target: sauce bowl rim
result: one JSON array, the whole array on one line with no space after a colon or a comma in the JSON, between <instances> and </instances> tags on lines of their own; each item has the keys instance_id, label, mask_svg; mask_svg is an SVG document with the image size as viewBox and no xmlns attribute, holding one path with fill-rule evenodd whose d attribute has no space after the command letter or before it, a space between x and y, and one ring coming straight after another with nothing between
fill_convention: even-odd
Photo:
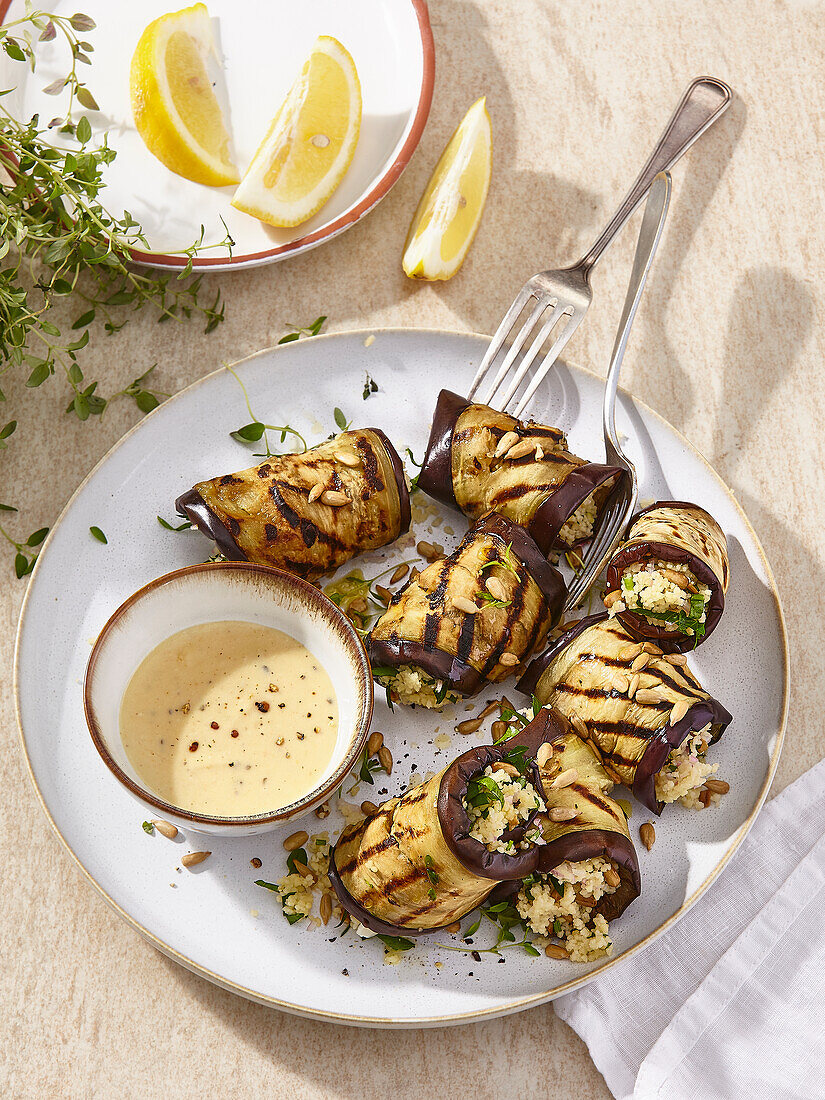
<instances>
[{"instance_id":1,"label":"sauce bowl rim","mask_svg":"<svg viewBox=\"0 0 825 1100\"><path fill-rule=\"evenodd\" d=\"M84 716L94 745L103 762L119 782L136 798L162 812L190 823L230 828L248 825L277 825L309 810L327 800L341 784L356 763L366 743L373 715L374 693L371 667L363 642L351 621L329 597L307 580L280 568L241 561L199 563L177 569L151 580L126 598L111 615L97 636L87 664L83 685ZM338 633L356 671L356 688L358 696L355 736L337 768L323 783L313 787L298 801L277 809L254 815L211 815L185 809L165 800L127 775L111 755L101 730L93 702L94 678L100 656L112 632L126 613L145 597L166 585L186 577L212 572L257 575L292 588L303 604L320 613Z\"/></svg>"}]
</instances>

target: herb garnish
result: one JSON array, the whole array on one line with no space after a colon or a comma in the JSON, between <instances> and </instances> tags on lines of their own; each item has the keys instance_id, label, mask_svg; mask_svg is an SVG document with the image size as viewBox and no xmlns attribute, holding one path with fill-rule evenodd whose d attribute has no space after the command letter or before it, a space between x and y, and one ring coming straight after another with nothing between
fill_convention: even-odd
<instances>
[{"instance_id":1,"label":"herb garnish","mask_svg":"<svg viewBox=\"0 0 825 1100\"><path fill-rule=\"evenodd\" d=\"M405 937L397 937L379 934L375 938L380 939L390 950L397 951L406 951L415 948L415 942Z\"/></svg>"},{"instance_id":2,"label":"herb garnish","mask_svg":"<svg viewBox=\"0 0 825 1100\"><path fill-rule=\"evenodd\" d=\"M440 877L434 869L434 862L431 855L427 854L424 860L425 870L428 880L431 884L428 892L428 896L432 901L436 901L436 892L434 888L440 882Z\"/></svg>"},{"instance_id":3,"label":"herb garnish","mask_svg":"<svg viewBox=\"0 0 825 1100\"><path fill-rule=\"evenodd\" d=\"M225 368L231 373L241 387L248 412L252 418L251 422L230 433L231 437L242 443L258 442L263 438L266 450L265 454L255 454L254 457L275 457L275 453L270 449L268 431L279 432L281 443L285 441L288 434L295 436L301 442L303 453L309 449L306 441L300 432L288 425L276 426L262 422L256 416L251 407L247 390L243 382L231 365L225 363Z\"/></svg>"},{"instance_id":4,"label":"herb garnish","mask_svg":"<svg viewBox=\"0 0 825 1100\"><path fill-rule=\"evenodd\" d=\"M694 648L705 635L706 625L701 619L705 612L705 601L702 593L695 593L690 595L688 612L680 611L657 612L641 608L630 609L648 618L663 622L674 627L679 632L688 635L692 633L694 637Z\"/></svg>"},{"instance_id":5,"label":"herb garnish","mask_svg":"<svg viewBox=\"0 0 825 1100\"><path fill-rule=\"evenodd\" d=\"M379 759L370 757L368 748L365 747L362 754L359 770L359 780L374 785L373 773L383 769Z\"/></svg>"},{"instance_id":6,"label":"herb garnish","mask_svg":"<svg viewBox=\"0 0 825 1100\"><path fill-rule=\"evenodd\" d=\"M366 371L365 374L365 380L362 395L364 402L374 393L378 391L378 385Z\"/></svg>"},{"instance_id":7,"label":"herb garnish","mask_svg":"<svg viewBox=\"0 0 825 1100\"><path fill-rule=\"evenodd\" d=\"M409 458L410 462L419 469L419 473L409 479L409 492L414 493L418 488L418 483L423 463L418 462L414 457L413 453L409 447L404 448L405 455Z\"/></svg>"},{"instance_id":8,"label":"herb garnish","mask_svg":"<svg viewBox=\"0 0 825 1100\"><path fill-rule=\"evenodd\" d=\"M49 532L49 527L40 528L29 535L25 542L20 543L13 539L4 528L0 525L0 535L15 548L14 570L18 580L32 572L39 552L36 548L40 547ZM0 511L9 512L18 512L15 507L5 504L0 504Z\"/></svg>"},{"instance_id":9,"label":"herb garnish","mask_svg":"<svg viewBox=\"0 0 825 1100\"><path fill-rule=\"evenodd\" d=\"M176 533L191 529L193 525L191 521L187 520L183 522L178 526L174 526L159 515L156 517L159 524L166 530Z\"/></svg>"},{"instance_id":10,"label":"herb garnish","mask_svg":"<svg viewBox=\"0 0 825 1100\"><path fill-rule=\"evenodd\" d=\"M90 526L89 530L92 536L98 541L105 545L108 544L108 540L104 532L97 526Z\"/></svg>"},{"instance_id":11,"label":"herb garnish","mask_svg":"<svg viewBox=\"0 0 825 1100\"><path fill-rule=\"evenodd\" d=\"M510 947L521 947L529 956L537 956L541 954L528 938L529 931L517 909L508 901L503 901L491 906L484 905L479 908L479 915L463 934L462 938L466 943L479 929L482 919L487 918L497 929L496 941L491 947L481 948L474 946L458 947L442 944L436 945L445 949L467 953L491 954L500 955L502 949ZM513 929L520 929L523 937L519 942L513 933Z\"/></svg>"},{"instance_id":12,"label":"herb garnish","mask_svg":"<svg viewBox=\"0 0 825 1100\"><path fill-rule=\"evenodd\" d=\"M154 828L153 824L149 821L142 821L142 828L144 832L150 835L154 834Z\"/></svg>"},{"instance_id":13,"label":"herb garnish","mask_svg":"<svg viewBox=\"0 0 825 1100\"><path fill-rule=\"evenodd\" d=\"M277 341L278 345L284 344L296 341L303 337L309 337L318 335L323 325L327 319L327 315L321 315L309 326L305 327L288 324L287 328L293 330L282 337Z\"/></svg>"}]
</instances>

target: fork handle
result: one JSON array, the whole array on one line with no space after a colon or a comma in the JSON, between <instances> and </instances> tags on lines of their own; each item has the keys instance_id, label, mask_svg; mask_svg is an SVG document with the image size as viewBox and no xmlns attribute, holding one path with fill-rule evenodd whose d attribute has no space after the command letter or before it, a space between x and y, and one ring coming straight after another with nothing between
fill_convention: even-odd
<instances>
[{"instance_id":1,"label":"fork handle","mask_svg":"<svg viewBox=\"0 0 825 1100\"><path fill-rule=\"evenodd\" d=\"M642 200L659 172L669 170L683 154L713 123L728 108L732 95L731 88L720 79L701 77L694 80L687 89L645 165L624 200L603 232L590 250L577 266L587 275Z\"/></svg>"}]
</instances>

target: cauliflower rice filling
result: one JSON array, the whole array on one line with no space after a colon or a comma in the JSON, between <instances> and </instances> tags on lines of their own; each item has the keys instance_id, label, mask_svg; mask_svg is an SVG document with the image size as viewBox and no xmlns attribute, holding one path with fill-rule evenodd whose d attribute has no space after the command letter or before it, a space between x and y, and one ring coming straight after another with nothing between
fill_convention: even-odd
<instances>
[{"instance_id":1,"label":"cauliflower rice filling","mask_svg":"<svg viewBox=\"0 0 825 1100\"><path fill-rule=\"evenodd\" d=\"M580 542L590 538L598 515L598 510L594 490L568 518L560 530L558 540L566 546L571 547Z\"/></svg>"},{"instance_id":2,"label":"cauliflower rice filling","mask_svg":"<svg viewBox=\"0 0 825 1100\"><path fill-rule=\"evenodd\" d=\"M604 896L614 893L620 883L617 865L612 860L597 857L577 862L564 861L547 874L534 875L523 883L516 900L516 908L530 930L540 937L559 940L573 962L589 962L611 954L613 945L609 935L609 926L604 916L594 912L594 905Z\"/></svg>"},{"instance_id":3,"label":"cauliflower rice filling","mask_svg":"<svg viewBox=\"0 0 825 1100\"><path fill-rule=\"evenodd\" d=\"M711 728L710 723L700 731L692 733L681 745L671 751L666 763L655 776L655 793L658 800L667 804L677 801L686 808L700 810L720 802L722 793L705 788L706 781L718 771L719 765L705 762Z\"/></svg>"},{"instance_id":4,"label":"cauliflower rice filling","mask_svg":"<svg viewBox=\"0 0 825 1100\"><path fill-rule=\"evenodd\" d=\"M481 775L470 781L463 805L472 824L468 836L484 844L489 852L512 853L545 843L537 824L528 830L518 844L512 839L503 839L503 833L525 823L534 812L544 812L545 804L531 783L523 776L488 765Z\"/></svg>"},{"instance_id":5,"label":"cauliflower rice filling","mask_svg":"<svg viewBox=\"0 0 825 1100\"><path fill-rule=\"evenodd\" d=\"M710 588L697 580L686 564L658 561L643 563L634 563L622 572L619 594L608 609L611 617L625 610L638 611L655 626L663 621L671 623L683 633L690 635L696 634L696 624L705 624L707 606L711 593Z\"/></svg>"},{"instance_id":6,"label":"cauliflower rice filling","mask_svg":"<svg viewBox=\"0 0 825 1100\"><path fill-rule=\"evenodd\" d=\"M443 680L434 678L416 665L407 664L396 667L391 675L378 675L376 679L390 690L400 703L407 705L419 705L429 709L439 709L447 704L456 702L460 695L447 689Z\"/></svg>"}]
</instances>

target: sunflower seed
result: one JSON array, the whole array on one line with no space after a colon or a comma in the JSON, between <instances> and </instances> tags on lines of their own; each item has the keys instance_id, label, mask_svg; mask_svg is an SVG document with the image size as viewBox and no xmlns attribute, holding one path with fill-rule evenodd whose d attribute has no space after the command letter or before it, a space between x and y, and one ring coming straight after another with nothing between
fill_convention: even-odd
<instances>
[{"instance_id":1,"label":"sunflower seed","mask_svg":"<svg viewBox=\"0 0 825 1100\"><path fill-rule=\"evenodd\" d=\"M577 810L572 807L559 807L553 807L548 810L548 816L552 822L562 822L572 820L578 816Z\"/></svg>"},{"instance_id":2,"label":"sunflower seed","mask_svg":"<svg viewBox=\"0 0 825 1100\"><path fill-rule=\"evenodd\" d=\"M488 577L486 581L486 586L487 590L496 600L505 601L508 599L508 593L506 588L502 581L496 577Z\"/></svg>"},{"instance_id":3,"label":"sunflower seed","mask_svg":"<svg viewBox=\"0 0 825 1100\"><path fill-rule=\"evenodd\" d=\"M405 563L397 567L390 577L390 584L396 584L404 578L409 568Z\"/></svg>"},{"instance_id":4,"label":"sunflower seed","mask_svg":"<svg viewBox=\"0 0 825 1100\"><path fill-rule=\"evenodd\" d=\"M468 719L458 723L455 727L456 732L463 734L471 734L477 731L481 725L483 720L480 716L475 718Z\"/></svg>"},{"instance_id":5,"label":"sunflower seed","mask_svg":"<svg viewBox=\"0 0 825 1100\"><path fill-rule=\"evenodd\" d=\"M650 653L643 650L633 660L630 667L632 672L636 672L646 667L650 659Z\"/></svg>"},{"instance_id":6,"label":"sunflower seed","mask_svg":"<svg viewBox=\"0 0 825 1100\"><path fill-rule=\"evenodd\" d=\"M360 466L362 458L351 451L345 450L340 450L335 452L334 456L336 460L348 467L353 468Z\"/></svg>"},{"instance_id":7,"label":"sunflower seed","mask_svg":"<svg viewBox=\"0 0 825 1100\"><path fill-rule=\"evenodd\" d=\"M195 866L201 863L211 855L211 851L199 851L185 854L181 859L181 864L185 867L190 867Z\"/></svg>"},{"instance_id":8,"label":"sunflower seed","mask_svg":"<svg viewBox=\"0 0 825 1100\"><path fill-rule=\"evenodd\" d=\"M169 839L173 839L177 836L178 832L177 828L172 823L162 820L154 819L151 823L163 836Z\"/></svg>"},{"instance_id":9,"label":"sunflower seed","mask_svg":"<svg viewBox=\"0 0 825 1100\"><path fill-rule=\"evenodd\" d=\"M367 817L373 817L378 813L379 807L369 800L364 800L360 805L361 812Z\"/></svg>"},{"instance_id":10,"label":"sunflower seed","mask_svg":"<svg viewBox=\"0 0 825 1100\"><path fill-rule=\"evenodd\" d=\"M321 920L324 925L327 925L332 914L332 899L329 893L324 893L321 898L319 910Z\"/></svg>"},{"instance_id":11,"label":"sunflower seed","mask_svg":"<svg viewBox=\"0 0 825 1100\"><path fill-rule=\"evenodd\" d=\"M578 770L575 768L569 768L559 774L553 781L551 785L552 789L559 789L568 787L577 781L578 777Z\"/></svg>"},{"instance_id":12,"label":"sunflower seed","mask_svg":"<svg viewBox=\"0 0 825 1100\"><path fill-rule=\"evenodd\" d=\"M383 744L383 734L377 731L373 731L370 735L367 744L368 756L376 756Z\"/></svg>"},{"instance_id":13,"label":"sunflower seed","mask_svg":"<svg viewBox=\"0 0 825 1100\"><path fill-rule=\"evenodd\" d=\"M382 745L378 751L378 758L381 765L384 770L388 775L391 774L393 763L393 758L391 753L387 746L382 744Z\"/></svg>"},{"instance_id":14,"label":"sunflower seed","mask_svg":"<svg viewBox=\"0 0 825 1100\"><path fill-rule=\"evenodd\" d=\"M385 606L388 606L393 596L392 592L384 586L376 584L375 587L376 592Z\"/></svg>"},{"instance_id":15,"label":"sunflower seed","mask_svg":"<svg viewBox=\"0 0 825 1100\"><path fill-rule=\"evenodd\" d=\"M451 597L451 603L456 609L469 615L473 615L477 613L481 610L474 602L465 596L458 595Z\"/></svg>"},{"instance_id":16,"label":"sunflower seed","mask_svg":"<svg viewBox=\"0 0 825 1100\"><path fill-rule=\"evenodd\" d=\"M639 831L640 839L647 850L650 851L654 845L656 837L654 825L649 821L641 824Z\"/></svg>"},{"instance_id":17,"label":"sunflower seed","mask_svg":"<svg viewBox=\"0 0 825 1100\"><path fill-rule=\"evenodd\" d=\"M445 928L445 931L454 934L460 932L461 927L460 920L452 923Z\"/></svg>"},{"instance_id":18,"label":"sunflower seed","mask_svg":"<svg viewBox=\"0 0 825 1100\"><path fill-rule=\"evenodd\" d=\"M657 690L650 688L640 688L636 690L634 698L638 703L656 704L664 701L663 697Z\"/></svg>"},{"instance_id":19,"label":"sunflower seed","mask_svg":"<svg viewBox=\"0 0 825 1100\"><path fill-rule=\"evenodd\" d=\"M622 674L614 675L612 686L618 691L623 693L628 691L630 682L627 677Z\"/></svg>"},{"instance_id":20,"label":"sunflower seed","mask_svg":"<svg viewBox=\"0 0 825 1100\"><path fill-rule=\"evenodd\" d=\"M582 718L578 715L573 715L570 719L571 723L576 730L582 737L587 738L589 737L589 732L587 727Z\"/></svg>"},{"instance_id":21,"label":"sunflower seed","mask_svg":"<svg viewBox=\"0 0 825 1100\"><path fill-rule=\"evenodd\" d=\"M308 503L314 502L324 491L324 483L318 482L311 487L308 496Z\"/></svg>"},{"instance_id":22,"label":"sunflower seed","mask_svg":"<svg viewBox=\"0 0 825 1100\"><path fill-rule=\"evenodd\" d=\"M514 778L518 777L520 773L516 767L509 763L504 761L495 761L491 766L491 771L500 771Z\"/></svg>"},{"instance_id":23,"label":"sunflower seed","mask_svg":"<svg viewBox=\"0 0 825 1100\"><path fill-rule=\"evenodd\" d=\"M508 450L518 442L519 436L514 431L507 431L501 438L494 452L493 458L498 458L505 454Z\"/></svg>"},{"instance_id":24,"label":"sunflower seed","mask_svg":"<svg viewBox=\"0 0 825 1100\"><path fill-rule=\"evenodd\" d=\"M705 781L705 787L713 793L722 794L728 793L730 789L730 784L725 781L712 778L710 778Z\"/></svg>"},{"instance_id":25,"label":"sunflower seed","mask_svg":"<svg viewBox=\"0 0 825 1100\"><path fill-rule=\"evenodd\" d=\"M514 461L534 453L535 449L535 443L527 438L514 444L509 448L504 457L508 461Z\"/></svg>"},{"instance_id":26,"label":"sunflower seed","mask_svg":"<svg viewBox=\"0 0 825 1100\"><path fill-rule=\"evenodd\" d=\"M543 768L546 764L553 754L553 746L549 743L545 742L540 745L536 755L536 762L539 768Z\"/></svg>"},{"instance_id":27,"label":"sunflower seed","mask_svg":"<svg viewBox=\"0 0 825 1100\"><path fill-rule=\"evenodd\" d=\"M559 959L568 959L569 955L568 951L560 945L550 943L545 948L545 955L550 958Z\"/></svg>"},{"instance_id":28,"label":"sunflower seed","mask_svg":"<svg viewBox=\"0 0 825 1100\"><path fill-rule=\"evenodd\" d=\"M504 666L513 667L520 663L520 659L517 655L510 653L503 653L499 659L499 663Z\"/></svg>"},{"instance_id":29,"label":"sunflower seed","mask_svg":"<svg viewBox=\"0 0 825 1100\"><path fill-rule=\"evenodd\" d=\"M617 871L612 868L609 868L604 871L603 876L607 885L614 888L619 886L621 881L620 876Z\"/></svg>"},{"instance_id":30,"label":"sunflower seed","mask_svg":"<svg viewBox=\"0 0 825 1100\"><path fill-rule=\"evenodd\" d=\"M507 725L503 720L496 720L491 727L491 734L494 742L499 740L506 733Z\"/></svg>"},{"instance_id":31,"label":"sunflower seed","mask_svg":"<svg viewBox=\"0 0 825 1100\"><path fill-rule=\"evenodd\" d=\"M684 718L690 708L690 703L683 699L674 704L671 710L669 721L669 725L673 726Z\"/></svg>"},{"instance_id":32,"label":"sunflower seed","mask_svg":"<svg viewBox=\"0 0 825 1100\"><path fill-rule=\"evenodd\" d=\"M628 687L628 697L632 699L639 687L640 681L640 676L638 673L634 673L630 679Z\"/></svg>"},{"instance_id":33,"label":"sunflower seed","mask_svg":"<svg viewBox=\"0 0 825 1100\"><path fill-rule=\"evenodd\" d=\"M663 651L658 646L651 642L646 642L643 647L644 651L653 656L662 656Z\"/></svg>"},{"instance_id":34,"label":"sunflower seed","mask_svg":"<svg viewBox=\"0 0 825 1100\"><path fill-rule=\"evenodd\" d=\"M617 589L610 592L606 593L603 599L604 607L611 608L615 602L621 598L621 591Z\"/></svg>"},{"instance_id":35,"label":"sunflower seed","mask_svg":"<svg viewBox=\"0 0 825 1100\"><path fill-rule=\"evenodd\" d=\"M666 660L674 666L683 667L687 666L687 657L681 653L674 653L667 656Z\"/></svg>"},{"instance_id":36,"label":"sunflower seed","mask_svg":"<svg viewBox=\"0 0 825 1100\"><path fill-rule=\"evenodd\" d=\"M293 851L303 846L309 838L307 831L299 830L287 837L283 842L284 849L288 851Z\"/></svg>"},{"instance_id":37,"label":"sunflower seed","mask_svg":"<svg viewBox=\"0 0 825 1100\"><path fill-rule=\"evenodd\" d=\"M351 503L350 497L346 493L335 490L327 490L321 493L321 501L325 504L334 507L341 507Z\"/></svg>"}]
</instances>

